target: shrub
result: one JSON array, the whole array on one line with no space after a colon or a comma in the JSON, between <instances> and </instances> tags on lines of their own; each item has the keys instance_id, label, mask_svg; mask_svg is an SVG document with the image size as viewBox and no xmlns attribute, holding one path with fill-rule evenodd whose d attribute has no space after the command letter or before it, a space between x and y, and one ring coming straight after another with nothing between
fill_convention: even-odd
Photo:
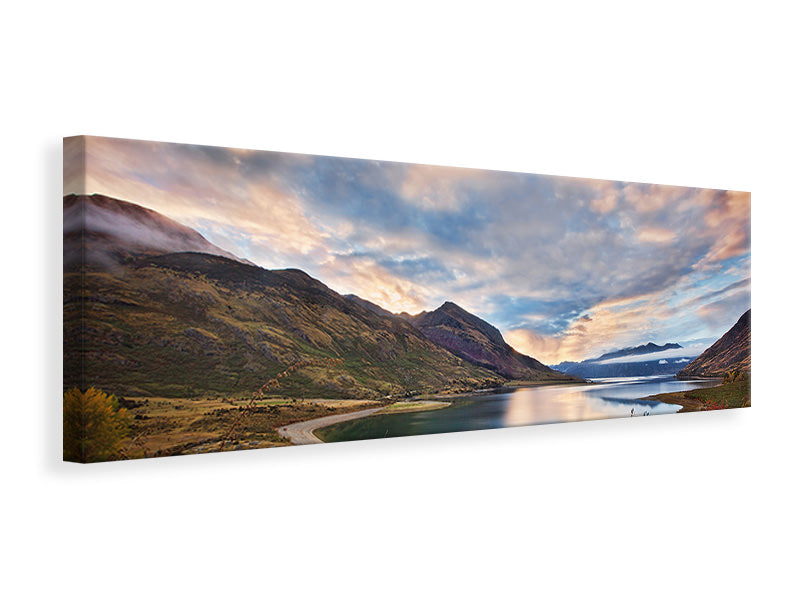
<instances>
[{"instance_id":1,"label":"shrub","mask_svg":"<svg viewBox=\"0 0 800 600\"><path fill-rule=\"evenodd\" d=\"M63 404L63 457L66 461L86 463L113 460L119 457L122 444L129 432L131 420L127 410L119 407L117 398L94 388L89 388L86 392L82 392L77 388L73 388L64 393Z\"/></svg>"}]
</instances>

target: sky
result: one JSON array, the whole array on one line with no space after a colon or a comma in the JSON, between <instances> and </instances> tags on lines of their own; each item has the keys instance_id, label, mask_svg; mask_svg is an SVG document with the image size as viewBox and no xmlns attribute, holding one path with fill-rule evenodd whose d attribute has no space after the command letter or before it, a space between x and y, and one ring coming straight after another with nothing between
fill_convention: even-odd
<instances>
[{"instance_id":1,"label":"sky","mask_svg":"<svg viewBox=\"0 0 800 600\"><path fill-rule=\"evenodd\" d=\"M85 152L78 138L64 140L64 193L100 193L151 208L199 231L214 244L268 269L297 267L342 294L355 294L394 312L433 310L448 299L495 325L513 347L548 364L592 358L616 349L648 343L709 344L726 332L750 306L750 193L741 192L247 150L94 137L86 137Z\"/></svg>"}]
</instances>

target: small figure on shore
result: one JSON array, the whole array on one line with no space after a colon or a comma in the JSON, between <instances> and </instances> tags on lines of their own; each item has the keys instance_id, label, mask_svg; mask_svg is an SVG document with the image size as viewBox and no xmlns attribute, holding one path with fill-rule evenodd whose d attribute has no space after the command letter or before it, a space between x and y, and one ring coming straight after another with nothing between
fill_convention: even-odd
<instances>
[{"instance_id":1,"label":"small figure on shore","mask_svg":"<svg viewBox=\"0 0 800 600\"><path fill-rule=\"evenodd\" d=\"M634 416L634 408L632 408L631 411L631 416Z\"/></svg>"}]
</instances>

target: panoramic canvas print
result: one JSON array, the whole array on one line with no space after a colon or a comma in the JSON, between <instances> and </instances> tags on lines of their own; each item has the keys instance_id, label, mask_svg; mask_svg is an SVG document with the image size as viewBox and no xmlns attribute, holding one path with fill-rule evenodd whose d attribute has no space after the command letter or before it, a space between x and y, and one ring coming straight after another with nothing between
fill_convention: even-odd
<instances>
[{"instance_id":1,"label":"panoramic canvas print","mask_svg":"<svg viewBox=\"0 0 800 600\"><path fill-rule=\"evenodd\" d=\"M750 406L750 193L742 192L84 136L64 139L64 327L63 450L66 461L94 462L615 418L637 418Z\"/></svg>"}]
</instances>

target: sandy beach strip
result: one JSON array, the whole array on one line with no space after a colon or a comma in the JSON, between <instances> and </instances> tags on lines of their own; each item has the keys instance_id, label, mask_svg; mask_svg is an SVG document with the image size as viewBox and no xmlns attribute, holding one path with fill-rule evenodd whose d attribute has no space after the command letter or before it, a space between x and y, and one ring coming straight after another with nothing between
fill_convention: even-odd
<instances>
[{"instance_id":1,"label":"sandy beach strip","mask_svg":"<svg viewBox=\"0 0 800 600\"><path fill-rule=\"evenodd\" d=\"M375 413L383 409L385 407L377 407L354 412L334 415L294 423L278 428L277 431L280 435L290 440L293 444L298 445L324 443L312 433L319 428L338 423L365 417Z\"/></svg>"}]
</instances>

